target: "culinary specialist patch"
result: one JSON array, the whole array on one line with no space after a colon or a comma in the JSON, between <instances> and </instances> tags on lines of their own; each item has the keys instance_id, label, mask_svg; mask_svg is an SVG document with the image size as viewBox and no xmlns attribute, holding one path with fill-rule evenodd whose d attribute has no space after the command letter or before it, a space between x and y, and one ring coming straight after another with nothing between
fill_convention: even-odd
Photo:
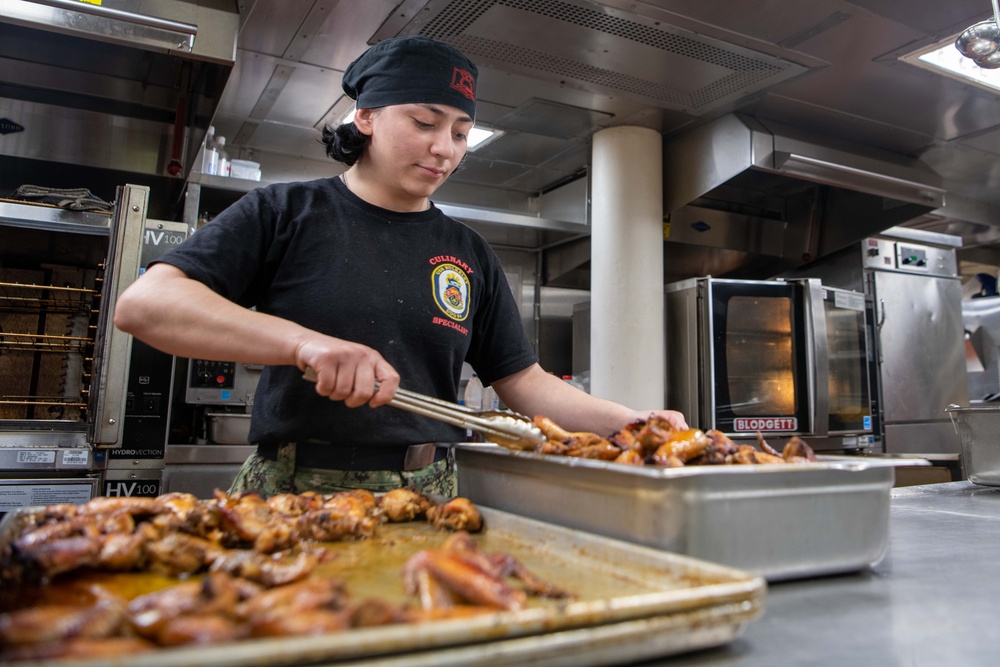
<instances>
[{"instance_id":1,"label":"culinary specialist patch","mask_svg":"<svg viewBox=\"0 0 1000 667\"><path fill-rule=\"evenodd\" d=\"M432 284L435 301L442 312L455 321L464 321L467 317L469 312L470 282L465 272L453 263L443 263L435 266L432 272Z\"/></svg>"}]
</instances>

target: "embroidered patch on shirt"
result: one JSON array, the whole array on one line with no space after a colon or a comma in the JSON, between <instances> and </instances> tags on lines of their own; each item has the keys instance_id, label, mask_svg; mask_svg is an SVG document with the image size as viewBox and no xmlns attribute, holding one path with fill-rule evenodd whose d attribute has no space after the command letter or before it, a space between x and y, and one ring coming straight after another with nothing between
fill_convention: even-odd
<instances>
[{"instance_id":1,"label":"embroidered patch on shirt","mask_svg":"<svg viewBox=\"0 0 1000 667\"><path fill-rule=\"evenodd\" d=\"M442 312L454 321L464 321L469 314L470 282L465 272L453 263L443 263L435 266L432 272L432 285L435 301Z\"/></svg>"}]
</instances>

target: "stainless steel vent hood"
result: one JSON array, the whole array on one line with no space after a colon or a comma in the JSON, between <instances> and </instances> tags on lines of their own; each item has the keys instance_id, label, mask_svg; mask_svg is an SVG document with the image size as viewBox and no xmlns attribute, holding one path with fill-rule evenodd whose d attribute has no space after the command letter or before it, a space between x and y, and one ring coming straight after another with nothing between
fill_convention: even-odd
<instances>
[{"instance_id":1,"label":"stainless steel vent hood","mask_svg":"<svg viewBox=\"0 0 1000 667\"><path fill-rule=\"evenodd\" d=\"M0 175L0 196L7 196L17 185L28 183L48 187L84 187L110 201L117 185L127 181L151 186L151 215L164 215L162 209L176 204L234 64L240 19L236 2L223 0L104 0L96 4L69 0L0 0Z\"/></svg>"},{"instance_id":2,"label":"stainless steel vent hood","mask_svg":"<svg viewBox=\"0 0 1000 667\"><path fill-rule=\"evenodd\" d=\"M667 281L697 274L749 278L768 278L838 250L858 240L915 219L945 205L940 176L918 160L806 134L794 128L738 114L729 114L676 137L668 137L664 145L666 244Z\"/></svg>"}]
</instances>

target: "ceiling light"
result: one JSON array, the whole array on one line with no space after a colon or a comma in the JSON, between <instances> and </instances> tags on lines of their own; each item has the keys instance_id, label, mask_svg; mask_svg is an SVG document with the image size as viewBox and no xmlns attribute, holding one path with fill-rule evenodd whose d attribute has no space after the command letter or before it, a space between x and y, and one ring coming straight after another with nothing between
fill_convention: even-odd
<instances>
[{"instance_id":1,"label":"ceiling light","mask_svg":"<svg viewBox=\"0 0 1000 667\"><path fill-rule=\"evenodd\" d=\"M480 126L474 126L471 130L468 137L467 145L468 151L474 151L491 142L500 137L504 132Z\"/></svg>"},{"instance_id":2,"label":"ceiling light","mask_svg":"<svg viewBox=\"0 0 1000 667\"><path fill-rule=\"evenodd\" d=\"M352 105L348 111L341 119L337 125L341 125L353 122L356 111L356 106Z\"/></svg>"},{"instance_id":3,"label":"ceiling light","mask_svg":"<svg viewBox=\"0 0 1000 667\"><path fill-rule=\"evenodd\" d=\"M1000 89L1000 71L989 69L985 69L958 51L955 47L955 37L951 36L933 45L900 57L906 62L959 80L965 83L975 85L995 93Z\"/></svg>"},{"instance_id":4,"label":"ceiling light","mask_svg":"<svg viewBox=\"0 0 1000 667\"><path fill-rule=\"evenodd\" d=\"M992 0L994 14L992 20L984 21L971 26L961 33L955 42L955 47L965 57L970 59L980 67L986 69L993 69L1000 68L1000 15L1000 7L998 7L998 0Z\"/></svg>"}]
</instances>

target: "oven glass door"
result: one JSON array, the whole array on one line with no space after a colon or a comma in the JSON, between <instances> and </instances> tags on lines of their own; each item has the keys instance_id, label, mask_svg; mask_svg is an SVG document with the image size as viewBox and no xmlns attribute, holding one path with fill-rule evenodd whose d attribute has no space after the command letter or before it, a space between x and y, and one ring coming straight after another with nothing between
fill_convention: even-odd
<instances>
[{"instance_id":1,"label":"oven glass door","mask_svg":"<svg viewBox=\"0 0 1000 667\"><path fill-rule=\"evenodd\" d=\"M793 282L713 281L711 292L712 332L716 428L726 433L807 433L811 431L807 342L811 335L807 326L805 297L803 285Z\"/></svg>"},{"instance_id":2,"label":"oven glass door","mask_svg":"<svg viewBox=\"0 0 1000 667\"><path fill-rule=\"evenodd\" d=\"M824 288L824 307L828 340L829 384L828 404L829 412L828 433L851 433L870 432L872 428L870 392L868 377L868 354L866 340L865 300L863 294L847 290Z\"/></svg>"}]
</instances>

